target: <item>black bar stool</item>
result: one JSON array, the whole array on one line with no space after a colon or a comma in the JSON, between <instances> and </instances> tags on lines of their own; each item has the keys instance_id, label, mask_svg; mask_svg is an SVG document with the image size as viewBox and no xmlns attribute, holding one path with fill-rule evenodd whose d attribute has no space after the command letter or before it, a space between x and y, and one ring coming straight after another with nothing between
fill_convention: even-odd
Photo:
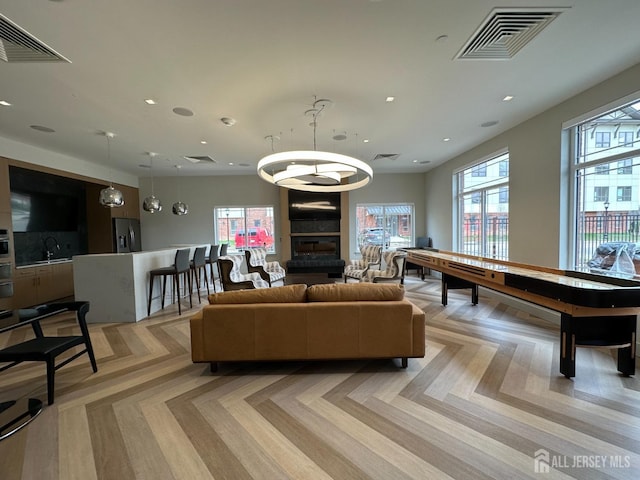
<instances>
[{"instance_id":1,"label":"black bar stool","mask_svg":"<svg viewBox=\"0 0 640 480\"><path fill-rule=\"evenodd\" d=\"M162 309L164 309L164 303L166 288L166 278L169 276L173 277L174 291L178 301L178 308L180 316L181 314L180 285L180 275L183 275L185 290L188 284L190 307L193 307L191 297L192 289L190 271L190 249L181 249L176 251L175 260L173 265L156 269L150 271L150 285L148 303L148 315L150 315L154 279L159 276L163 277L163 281L161 303Z\"/></svg>"},{"instance_id":2,"label":"black bar stool","mask_svg":"<svg viewBox=\"0 0 640 480\"><path fill-rule=\"evenodd\" d=\"M190 262L190 270L192 273L196 288L198 296L199 303L201 304L200 290L200 286L202 274L204 271L204 278L208 296L209 294L209 288L208 277L206 267L206 251L207 247L197 247L194 252L193 258Z\"/></svg>"},{"instance_id":3,"label":"black bar stool","mask_svg":"<svg viewBox=\"0 0 640 480\"><path fill-rule=\"evenodd\" d=\"M206 260L206 264L210 266L210 273L211 283L213 284L214 294L216 291L215 277L214 268L214 264L218 272L219 277L219 269L218 262L220 247L218 244L210 245L209 254Z\"/></svg>"}]
</instances>

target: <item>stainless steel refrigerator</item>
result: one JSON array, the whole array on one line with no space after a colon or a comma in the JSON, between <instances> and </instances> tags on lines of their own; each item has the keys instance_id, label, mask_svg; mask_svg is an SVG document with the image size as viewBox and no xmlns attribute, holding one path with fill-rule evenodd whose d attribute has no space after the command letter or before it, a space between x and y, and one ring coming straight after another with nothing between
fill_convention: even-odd
<instances>
[{"instance_id":1,"label":"stainless steel refrigerator","mask_svg":"<svg viewBox=\"0 0 640 480\"><path fill-rule=\"evenodd\" d=\"M141 251L141 246L140 223L138 219L118 218L113 219L114 231L114 249L116 253L120 253Z\"/></svg>"}]
</instances>

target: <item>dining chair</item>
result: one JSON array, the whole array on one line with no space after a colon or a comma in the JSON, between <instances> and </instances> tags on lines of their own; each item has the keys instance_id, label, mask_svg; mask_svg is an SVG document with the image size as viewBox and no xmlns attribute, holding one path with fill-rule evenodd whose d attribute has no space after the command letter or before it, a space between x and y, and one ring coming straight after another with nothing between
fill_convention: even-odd
<instances>
[{"instance_id":1,"label":"dining chair","mask_svg":"<svg viewBox=\"0 0 640 480\"><path fill-rule=\"evenodd\" d=\"M218 261L220 249L220 245L216 244L212 244L209 249L209 253L206 259L206 264L209 265L211 282L213 286L214 292L215 294L216 290L216 280L215 271L218 270L218 278L219 276L219 270Z\"/></svg>"}]
</instances>

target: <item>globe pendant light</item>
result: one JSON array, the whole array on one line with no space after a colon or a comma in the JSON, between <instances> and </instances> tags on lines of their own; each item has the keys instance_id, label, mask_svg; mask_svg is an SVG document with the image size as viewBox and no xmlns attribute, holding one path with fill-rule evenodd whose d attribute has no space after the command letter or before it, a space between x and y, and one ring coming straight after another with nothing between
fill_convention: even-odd
<instances>
[{"instance_id":1,"label":"globe pendant light","mask_svg":"<svg viewBox=\"0 0 640 480\"><path fill-rule=\"evenodd\" d=\"M188 205L184 203L179 200L173 204L172 209L173 214L178 215L184 215L188 214ZM181 166L176 164L176 168L178 173L178 198L180 198L180 172Z\"/></svg>"},{"instance_id":2,"label":"globe pendant light","mask_svg":"<svg viewBox=\"0 0 640 480\"><path fill-rule=\"evenodd\" d=\"M149 152L150 159L151 179L151 196L146 197L143 202L143 210L152 214L158 212L162 211L162 207L161 203L159 199L155 197L154 192L154 187L153 164L153 157L157 154L153 152Z\"/></svg>"},{"instance_id":3,"label":"globe pendant light","mask_svg":"<svg viewBox=\"0 0 640 480\"><path fill-rule=\"evenodd\" d=\"M110 180L110 186L100 191L99 201L104 207L111 208L124 206L125 202L122 192L113 187L113 182ZM104 132L104 134L107 139L107 161L109 165L111 165L110 154L110 139L116 136L110 132Z\"/></svg>"}]
</instances>

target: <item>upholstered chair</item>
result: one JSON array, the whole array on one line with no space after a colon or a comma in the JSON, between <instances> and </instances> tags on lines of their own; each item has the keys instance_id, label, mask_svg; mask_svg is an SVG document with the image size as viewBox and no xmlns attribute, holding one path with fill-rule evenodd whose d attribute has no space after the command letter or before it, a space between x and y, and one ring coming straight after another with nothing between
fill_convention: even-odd
<instances>
[{"instance_id":1,"label":"upholstered chair","mask_svg":"<svg viewBox=\"0 0 640 480\"><path fill-rule=\"evenodd\" d=\"M244 261L244 255L238 254L219 257L218 262L220 273L220 280L224 291L260 288L269 288L269 283L261 278L257 272L251 272L246 274L242 273L241 267Z\"/></svg>"},{"instance_id":2,"label":"upholstered chair","mask_svg":"<svg viewBox=\"0 0 640 480\"><path fill-rule=\"evenodd\" d=\"M285 269L276 261L266 261L267 252L267 248L258 247L245 250L246 259L248 272L255 272L259 274L263 280L268 281L270 288L274 282L281 281L284 286L286 273Z\"/></svg>"},{"instance_id":3,"label":"upholstered chair","mask_svg":"<svg viewBox=\"0 0 640 480\"><path fill-rule=\"evenodd\" d=\"M345 284L349 278L359 281L365 276L367 271L372 267L381 265L381 258L382 246L372 245L364 245L360 247L361 259L352 259L348 265L346 265L344 273Z\"/></svg>"},{"instance_id":4,"label":"upholstered chair","mask_svg":"<svg viewBox=\"0 0 640 480\"><path fill-rule=\"evenodd\" d=\"M360 281L365 282L371 282L375 283L388 282L399 282L400 284L404 284L404 267L406 259L406 252L402 251L388 251L383 253L383 258L385 269L381 270L369 269Z\"/></svg>"}]
</instances>

